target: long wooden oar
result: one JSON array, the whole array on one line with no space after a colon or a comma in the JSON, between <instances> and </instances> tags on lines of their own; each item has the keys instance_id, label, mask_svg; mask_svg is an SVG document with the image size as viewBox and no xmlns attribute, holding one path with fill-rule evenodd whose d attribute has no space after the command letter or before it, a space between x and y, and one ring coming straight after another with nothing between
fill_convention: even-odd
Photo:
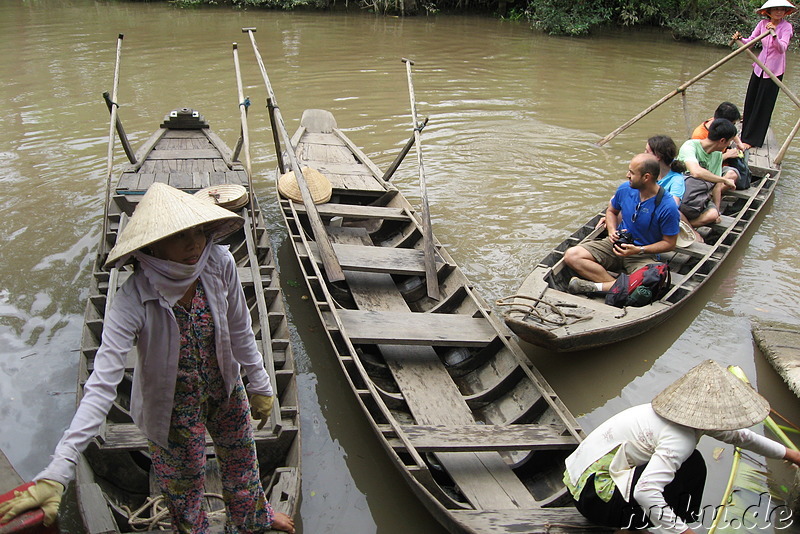
<instances>
[{"instance_id":1,"label":"long wooden oar","mask_svg":"<svg viewBox=\"0 0 800 534\"><path fill-rule=\"evenodd\" d=\"M787 138L780 149L777 156L773 159L773 163L776 165L780 164L787 151L789 146L796 135L800 129L800 120L799 118L788 137Z\"/></svg>"},{"instance_id":2,"label":"long wooden oar","mask_svg":"<svg viewBox=\"0 0 800 534\"><path fill-rule=\"evenodd\" d=\"M255 203L254 199L255 195L253 187L251 159L249 147L249 132L247 122L247 112L249 104L249 100L244 97L238 53L238 47L237 43L232 43L233 55L237 85L240 113L241 130L242 150L244 154L244 159L245 169L248 180L248 188L250 212L252 224L253 239L257 242L256 225L257 215L255 212Z\"/></svg>"},{"instance_id":3,"label":"long wooden oar","mask_svg":"<svg viewBox=\"0 0 800 534\"><path fill-rule=\"evenodd\" d=\"M107 238L108 226L108 219L111 196L111 186L113 167L113 151L114 147L117 113L118 106L117 101L117 94L119 79L119 74L123 34L119 34L117 44L115 66L112 91L111 96L112 105L109 132L109 136L107 156L107 185L104 206L102 236L101 235L102 248L101 253L103 253L108 246Z\"/></svg>"},{"instance_id":4,"label":"long wooden oar","mask_svg":"<svg viewBox=\"0 0 800 534\"><path fill-rule=\"evenodd\" d=\"M411 59L401 58L406 65L412 121L419 173L420 188L422 204L423 246L427 293L430 298L439 300L440 296L438 282L438 276L436 271L435 254L429 208L426 187L426 182L422 155L420 134L421 126L417 119L416 104L411 72L411 67L414 63Z\"/></svg>"},{"instance_id":5,"label":"long wooden oar","mask_svg":"<svg viewBox=\"0 0 800 534\"><path fill-rule=\"evenodd\" d=\"M699 74L672 91L609 134L598 142L597 146L603 145L658 107L673 97L684 92L689 87L701 79L732 59L750 48L770 33L767 31L737 50L732 52Z\"/></svg>"},{"instance_id":6,"label":"long wooden oar","mask_svg":"<svg viewBox=\"0 0 800 534\"><path fill-rule=\"evenodd\" d=\"M406 144L384 174L382 178L385 181L389 181L408 153L415 142L416 137L413 133ZM418 128L419 132L421 132L427 124L429 120L427 116L420 124Z\"/></svg>"},{"instance_id":7,"label":"long wooden oar","mask_svg":"<svg viewBox=\"0 0 800 534\"><path fill-rule=\"evenodd\" d=\"M312 197L284 122L278 105L263 61L254 37L255 28L242 28L242 32L248 34L266 87L269 111L274 134L276 127L283 138L291 168L294 172L303 202L326 274L331 282L344 281L345 277L332 246L331 242ZM276 136L276 148L279 162L283 156Z\"/></svg>"},{"instance_id":8,"label":"long wooden oar","mask_svg":"<svg viewBox=\"0 0 800 534\"><path fill-rule=\"evenodd\" d=\"M241 150L244 155L244 164L248 180L249 208L250 215L247 219L253 233L244 230L249 257L249 264L256 293L256 303L258 308L261 334L261 351L265 361L265 367L275 392L270 422L273 432L277 434L281 428L280 404L277 394L277 386L269 321L269 311L265 302L263 286L257 254L257 248L259 237L257 231L259 216L255 211L255 194L253 186L249 133L247 118L247 113L250 102L244 95L238 52L238 44L234 42L232 46L237 86L237 90L240 112L241 134Z\"/></svg>"}]
</instances>

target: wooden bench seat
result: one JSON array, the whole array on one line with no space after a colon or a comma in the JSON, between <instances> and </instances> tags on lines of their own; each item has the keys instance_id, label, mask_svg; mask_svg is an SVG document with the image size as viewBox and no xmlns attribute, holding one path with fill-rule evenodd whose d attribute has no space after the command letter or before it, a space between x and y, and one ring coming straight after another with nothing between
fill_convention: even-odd
<instances>
[{"instance_id":1,"label":"wooden bench seat","mask_svg":"<svg viewBox=\"0 0 800 534\"><path fill-rule=\"evenodd\" d=\"M708 254L713 247L707 244L696 241L687 247L676 248L675 251L677 253L683 253L694 257L701 258Z\"/></svg>"},{"instance_id":2,"label":"wooden bench seat","mask_svg":"<svg viewBox=\"0 0 800 534\"><path fill-rule=\"evenodd\" d=\"M340 266L344 270L374 272L407 275L425 275L424 253L422 250L372 246L368 247L356 245L333 244L333 248ZM321 257L314 242L311 246L312 254L317 262L321 264ZM440 261L436 261L436 271L438 272L445 264Z\"/></svg>"},{"instance_id":3,"label":"wooden bench seat","mask_svg":"<svg viewBox=\"0 0 800 534\"><path fill-rule=\"evenodd\" d=\"M321 217L341 217L345 219L370 219L399 220L404 221L409 219L408 215L402 208L392 207L353 205L346 204L326 203L317 206L317 210ZM295 203L294 210L300 214L306 214L305 206L301 203Z\"/></svg>"},{"instance_id":4,"label":"wooden bench seat","mask_svg":"<svg viewBox=\"0 0 800 534\"><path fill-rule=\"evenodd\" d=\"M147 440L139 428L133 423L108 424L102 436L98 436L97 440L101 449L106 450L127 451L146 450L148 446ZM257 431L254 423L254 435L257 442L275 440L278 436L272 433L269 427ZM285 423L289 423L296 414L297 408L292 406L281 406L281 415ZM296 432L295 428L286 424L281 427L281 432ZM205 437L206 447L213 447L213 442L207 431Z\"/></svg>"},{"instance_id":5,"label":"wooden bench seat","mask_svg":"<svg viewBox=\"0 0 800 534\"><path fill-rule=\"evenodd\" d=\"M410 443L420 452L510 451L517 450L548 449L560 449L573 450L578 444L576 439L571 435L562 436L556 433L554 427L548 425L516 424L501 426L477 425L446 426L404 425L401 430ZM394 431L387 425L381 429L391 445L397 449L402 449L402 441L394 436Z\"/></svg>"},{"instance_id":6,"label":"wooden bench seat","mask_svg":"<svg viewBox=\"0 0 800 534\"><path fill-rule=\"evenodd\" d=\"M342 321L346 334L355 343L372 344L443 346L481 347L486 345L497 337L497 333L489 322L482 318L475 318L465 315L378 311L350 310L341 309L337 312Z\"/></svg>"}]
</instances>

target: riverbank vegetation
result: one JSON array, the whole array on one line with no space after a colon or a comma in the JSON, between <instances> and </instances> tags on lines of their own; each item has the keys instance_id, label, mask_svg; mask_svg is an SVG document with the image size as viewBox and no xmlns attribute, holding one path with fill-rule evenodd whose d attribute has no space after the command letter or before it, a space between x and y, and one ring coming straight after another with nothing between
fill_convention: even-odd
<instances>
[{"instance_id":1,"label":"riverbank vegetation","mask_svg":"<svg viewBox=\"0 0 800 534\"><path fill-rule=\"evenodd\" d=\"M727 44L732 33L737 30L747 36L760 18L754 10L762 4L762 0L730 0L723 2L716 0L376 0L170 0L175 4L183 6L228 3L238 7L259 7L277 9L361 9L384 15L431 15L445 12L450 13L477 12L509 19L528 21L533 28L554 35L581 36L594 34L608 27L628 27L645 26L666 28L677 39L708 42L715 44ZM791 17L797 33L800 25Z\"/></svg>"}]
</instances>

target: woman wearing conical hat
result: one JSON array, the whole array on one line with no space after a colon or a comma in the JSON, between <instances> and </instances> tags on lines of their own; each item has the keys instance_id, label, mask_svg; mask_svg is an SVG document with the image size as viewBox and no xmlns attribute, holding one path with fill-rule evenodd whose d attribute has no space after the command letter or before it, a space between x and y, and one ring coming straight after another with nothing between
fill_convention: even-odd
<instances>
[{"instance_id":1,"label":"woman wearing conical hat","mask_svg":"<svg viewBox=\"0 0 800 534\"><path fill-rule=\"evenodd\" d=\"M714 361L707 360L694 368L655 397L651 403L632 407L612 417L590 433L567 460L564 481L579 511L592 522L607 527L675 534L695 532L687 525L702 519L699 515L706 472L705 462L696 447L700 437L706 435L771 458L784 459L800 466L800 453L746 429L769 416L769 404L757 392Z\"/></svg>"},{"instance_id":2,"label":"woman wearing conical hat","mask_svg":"<svg viewBox=\"0 0 800 534\"><path fill-rule=\"evenodd\" d=\"M106 265L122 265L132 257L138 262L135 272L120 288L105 319L101 344L75 416L60 441L49 465L35 477L37 483L18 497L0 506L0 523L8 521L26 509L41 506L46 510L46 523L51 523L57 514L61 493L73 477L80 454L97 434L116 396L116 389L125 372L127 354L135 344L139 355L133 378L130 412L134 422L148 439L153 468L170 513L174 533L206 533L210 526L202 505L204 490L205 431L211 434L221 469L224 498L233 532L256 533L272 529L294 532L293 519L272 510L261 485L250 413L264 425L272 410L273 391L252 331L250 316L231 253L214 242L242 227L243 221L239 215L157 182L148 189L108 257ZM249 403L241 377L242 368L248 376Z\"/></svg>"},{"instance_id":3,"label":"woman wearing conical hat","mask_svg":"<svg viewBox=\"0 0 800 534\"><path fill-rule=\"evenodd\" d=\"M742 43L748 43L766 31L772 30L773 34L761 39L762 50L758 58L778 79L782 80L786 66L786 52L793 34L793 26L786 18L796 10L795 6L787 0L767 0L756 12L764 18L757 24L749 37L742 38L741 32L736 31L731 38L735 40L740 39ZM744 103L742 129L740 137L745 148L763 146L779 91L779 87L758 63L754 63Z\"/></svg>"}]
</instances>

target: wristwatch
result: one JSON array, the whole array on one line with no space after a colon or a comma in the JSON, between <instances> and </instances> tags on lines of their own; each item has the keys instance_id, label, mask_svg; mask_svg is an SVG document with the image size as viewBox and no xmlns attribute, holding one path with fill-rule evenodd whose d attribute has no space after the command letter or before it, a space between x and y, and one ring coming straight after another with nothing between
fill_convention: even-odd
<instances>
[{"instance_id":1,"label":"wristwatch","mask_svg":"<svg viewBox=\"0 0 800 534\"><path fill-rule=\"evenodd\" d=\"M645 254L645 250L644 246L640 246L639 249L638 255L641 255Z\"/></svg>"}]
</instances>

